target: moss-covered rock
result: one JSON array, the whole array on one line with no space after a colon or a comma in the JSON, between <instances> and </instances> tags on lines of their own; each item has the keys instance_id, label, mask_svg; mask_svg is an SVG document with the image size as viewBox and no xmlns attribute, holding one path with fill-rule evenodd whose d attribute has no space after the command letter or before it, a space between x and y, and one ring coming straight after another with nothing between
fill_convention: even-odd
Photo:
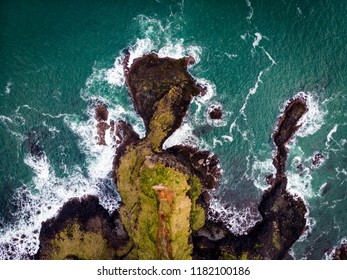
<instances>
[{"instance_id":1,"label":"moss-covered rock","mask_svg":"<svg viewBox=\"0 0 347 280\"><path fill-rule=\"evenodd\" d=\"M199 174L197 170L189 160L185 162L180 160L176 153L164 151L162 147L165 140L179 127L193 97L203 91L197 86L187 71L188 58L177 60L169 58L159 58L153 53L136 60L130 68L125 67L127 84L136 110L144 120L147 130L146 137L140 140L129 141L128 145L120 144L121 149L117 150L114 175L118 190L122 198L122 205L119 211L121 219L134 245L131 252L127 257L131 259L190 259L192 254L191 232L201 228L205 222L205 209L198 204L198 199L201 195L202 189L202 180L195 173ZM128 133L122 133L122 127L119 126L119 135Z\"/></svg>"},{"instance_id":2,"label":"moss-covered rock","mask_svg":"<svg viewBox=\"0 0 347 280\"><path fill-rule=\"evenodd\" d=\"M113 259L118 258L129 252L129 240L127 234L117 222L117 215L111 217L108 213L99 203L98 198L91 196L80 199L76 198L70 200L65 204L56 217L44 222L40 234L40 247L36 257L40 259L52 259L56 260L69 259Z\"/></svg>"}]
</instances>

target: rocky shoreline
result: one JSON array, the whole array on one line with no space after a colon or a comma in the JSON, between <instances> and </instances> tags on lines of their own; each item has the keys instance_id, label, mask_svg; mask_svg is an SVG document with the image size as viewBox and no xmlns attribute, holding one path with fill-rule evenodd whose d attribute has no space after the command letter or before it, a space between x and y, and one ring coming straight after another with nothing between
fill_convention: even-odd
<instances>
[{"instance_id":1,"label":"rocky shoreline","mask_svg":"<svg viewBox=\"0 0 347 280\"><path fill-rule=\"evenodd\" d=\"M194 96L205 94L205 89L199 86L187 70L187 66L195 61L192 57L177 59L159 57L154 52L138 58L129 66L129 55L123 63L126 82L135 110L143 120L146 128L146 136L141 139L129 124L121 120L107 124L108 113L106 107L99 104L96 109L98 144L105 145L105 132L108 128L118 144L114 162L114 179L122 201L122 206L111 215L99 204L97 198L91 196L80 199L73 199L65 203L56 217L43 223L40 235L40 249L35 257L41 259L216 259L284 259L293 244L305 232L307 207L300 198L292 196L287 190L286 163L288 152L286 145L291 139L299 127L300 120L307 110L306 100L300 97L289 101L277 124L275 132L272 137L277 151L273 161L277 173L268 177L269 189L264 192L258 210L263 218L246 235L236 236L229 232L223 224L211 222L207 218L210 200L210 190L218 187L221 173L216 155L187 146L180 145L164 150L163 144L180 126ZM223 115L220 108L213 108L210 113L211 119L219 119Z\"/></svg>"}]
</instances>

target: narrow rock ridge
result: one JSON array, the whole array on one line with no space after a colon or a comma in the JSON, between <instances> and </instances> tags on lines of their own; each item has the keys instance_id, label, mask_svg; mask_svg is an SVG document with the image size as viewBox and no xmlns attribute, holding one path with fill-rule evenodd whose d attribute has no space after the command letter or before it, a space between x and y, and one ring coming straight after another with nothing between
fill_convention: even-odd
<instances>
[{"instance_id":1,"label":"narrow rock ridge","mask_svg":"<svg viewBox=\"0 0 347 280\"><path fill-rule=\"evenodd\" d=\"M194 257L198 259L214 258L225 259L282 259L286 257L288 251L296 240L301 236L305 229L306 223L305 215L307 211L306 207L302 199L298 197L294 197L287 191L286 162L288 155L288 149L286 145L292 138L300 126L299 122L302 117L307 111L306 99L300 97L289 101L283 113L279 118L275 131L273 135L273 140L276 147L276 152L273 162L276 169L276 174L267 178L270 188L264 192L258 210L262 217L262 221L258 222L246 235L236 236L226 231L224 225L215 223L208 221L202 229L193 235L194 247ZM222 236L215 234L223 232Z\"/></svg>"}]
</instances>

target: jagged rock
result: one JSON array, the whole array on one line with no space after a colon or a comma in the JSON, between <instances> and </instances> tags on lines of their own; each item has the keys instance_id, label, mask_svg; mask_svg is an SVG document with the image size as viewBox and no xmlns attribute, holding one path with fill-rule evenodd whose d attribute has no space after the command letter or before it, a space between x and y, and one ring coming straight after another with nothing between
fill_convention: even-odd
<instances>
[{"instance_id":1,"label":"jagged rock","mask_svg":"<svg viewBox=\"0 0 347 280\"><path fill-rule=\"evenodd\" d=\"M180 97L176 101L173 110L176 117L171 130L176 130L180 125L183 117L186 113L189 105L193 96L204 93L204 89L199 86L187 71L187 65L195 62L192 57L187 57L179 59L167 58L159 58L157 54L152 53L143 56L134 60L130 68L128 68L127 64L128 57L125 61L124 66L126 81L130 95L133 101L135 109L143 119L147 130L149 127L149 123L153 115L157 108L158 103L172 88L176 88L180 93Z\"/></svg>"},{"instance_id":2,"label":"jagged rock","mask_svg":"<svg viewBox=\"0 0 347 280\"><path fill-rule=\"evenodd\" d=\"M98 145L106 145L105 137L106 133L106 129L107 130L111 127L107 123L102 121L97 124L98 143Z\"/></svg>"},{"instance_id":3,"label":"jagged rock","mask_svg":"<svg viewBox=\"0 0 347 280\"><path fill-rule=\"evenodd\" d=\"M319 153L315 153L312 159L312 165L315 167L317 167L323 163L324 159L324 158L323 154L318 152Z\"/></svg>"},{"instance_id":4,"label":"jagged rock","mask_svg":"<svg viewBox=\"0 0 347 280\"><path fill-rule=\"evenodd\" d=\"M121 257L126 251L126 247L128 243L128 238L127 234L118 222L117 213L112 218L105 209L100 205L97 197L93 196L89 196L81 198L74 198L66 202L56 217L43 222L39 237L40 243L39 251L35 257L38 259L112 259Z\"/></svg>"},{"instance_id":5,"label":"jagged rock","mask_svg":"<svg viewBox=\"0 0 347 280\"><path fill-rule=\"evenodd\" d=\"M216 106L214 105L209 108L208 113L211 119L218 120L222 118L223 114L222 110L220 106Z\"/></svg>"},{"instance_id":6,"label":"jagged rock","mask_svg":"<svg viewBox=\"0 0 347 280\"><path fill-rule=\"evenodd\" d=\"M194 258L201 259L219 258L222 259L282 259L286 257L288 251L295 241L301 236L304 231L306 223L305 215L307 210L305 205L301 198L295 198L286 191L287 181L285 171L286 161L288 154L287 144L299 127L298 122L307 110L306 101L302 98L298 98L290 101L286 107L284 113L279 119L273 138L277 151L273 161L276 171L275 176L271 175L267 176L266 180L271 186L263 195L258 209L263 219L255 225L246 235L236 236L229 232L223 239L215 240L202 232L217 228L224 229L224 225L211 222L206 223L204 227L194 234L193 238L194 246Z\"/></svg>"},{"instance_id":7,"label":"jagged rock","mask_svg":"<svg viewBox=\"0 0 347 280\"><path fill-rule=\"evenodd\" d=\"M118 122L116 133L120 143L117 149L114 167L115 181L123 203L119 211L121 219L134 245L127 258L132 259L189 259L192 255L191 233L200 229L205 224L205 211L198 200L202 193L202 178L209 179L210 173L217 170L217 158L212 156L207 152L189 151L193 153L185 155L182 151L172 149L165 151L162 146L164 142L181 124L193 96L204 92L187 72L187 64L192 63L192 59L186 58L182 59L160 58L155 54L149 54L135 60L129 69L127 60L123 63L128 88L136 110L143 119L146 127L146 137L140 140L130 127L123 122ZM192 157L188 161L182 160L185 156ZM209 168L209 162L213 162L213 170ZM212 180L220 180L218 176Z\"/></svg>"},{"instance_id":8,"label":"jagged rock","mask_svg":"<svg viewBox=\"0 0 347 280\"><path fill-rule=\"evenodd\" d=\"M95 118L98 122L103 121L107 121L108 119L109 112L108 111L105 105L103 104L99 104L96 106L95 113Z\"/></svg>"},{"instance_id":9,"label":"jagged rock","mask_svg":"<svg viewBox=\"0 0 347 280\"><path fill-rule=\"evenodd\" d=\"M347 243L342 244L340 247L339 247L335 249L332 255L332 259L337 260L347 260Z\"/></svg>"}]
</instances>

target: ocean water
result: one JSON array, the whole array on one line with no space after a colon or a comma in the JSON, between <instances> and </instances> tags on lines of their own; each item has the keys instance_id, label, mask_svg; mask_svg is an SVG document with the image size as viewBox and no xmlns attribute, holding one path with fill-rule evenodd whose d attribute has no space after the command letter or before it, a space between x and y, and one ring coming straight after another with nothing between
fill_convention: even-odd
<instances>
[{"instance_id":1,"label":"ocean water","mask_svg":"<svg viewBox=\"0 0 347 280\"><path fill-rule=\"evenodd\" d=\"M124 83L121 64L125 49L130 48L131 60L153 50L161 56L179 57L192 55L197 61L189 70L199 83L209 88L207 94L194 100L181 128L165 144L166 148L182 142L212 151L220 157L223 179L211 206L211 211L219 212L221 218L234 234L244 234L260 218L256 209L263 190L267 188L265 176L274 172L272 161L274 147L271 137L277 119L289 99L299 95L307 96L309 108L301 127L291 144L288 165L288 185L291 192L303 198L309 210L306 233L293 245L291 253L295 259L328 259L326 252L347 238L347 189L346 174L347 110L346 106L347 48L347 2L342 0L243 0L193 1L145 0L137 1L99 0L52 1L34 0L0 0L0 259L24 259L37 251L41 222L55 215L64 202L72 197L94 194L99 195L102 204L111 212L119 206L120 199L111 178L112 162L116 146L110 138L106 138L107 146L97 146L94 113L95 102L101 101L108 105L111 120L128 120L140 135L144 135L144 123L135 113ZM219 121L208 120L207 111L211 105L221 105L225 116ZM44 152L41 158L32 157L27 143L35 143ZM323 154L324 161L319 167L312 167L312 157L318 152ZM301 162L304 166L300 172L297 167Z\"/></svg>"}]
</instances>

